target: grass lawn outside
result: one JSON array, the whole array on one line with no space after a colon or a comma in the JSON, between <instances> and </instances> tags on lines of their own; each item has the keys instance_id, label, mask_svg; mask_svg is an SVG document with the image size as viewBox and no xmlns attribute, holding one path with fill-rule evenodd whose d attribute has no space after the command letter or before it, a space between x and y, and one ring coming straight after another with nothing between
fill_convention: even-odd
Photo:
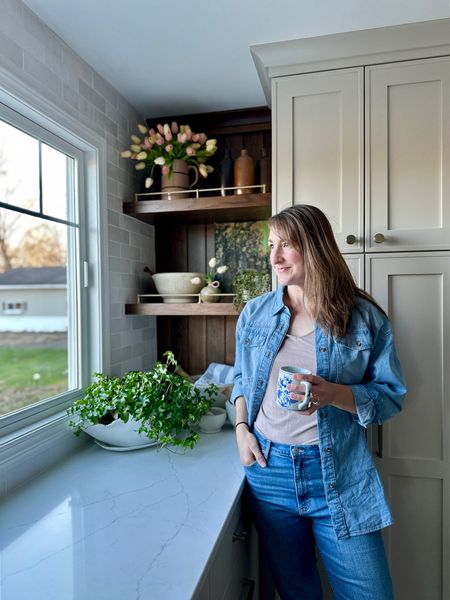
<instances>
[{"instance_id":1,"label":"grass lawn outside","mask_svg":"<svg viewBox=\"0 0 450 600\"><path fill-rule=\"evenodd\" d=\"M68 363L67 348L40 348L0 347L0 414L4 414L50 397L67 390L68 370Z\"/></svg>"}]
</instances>

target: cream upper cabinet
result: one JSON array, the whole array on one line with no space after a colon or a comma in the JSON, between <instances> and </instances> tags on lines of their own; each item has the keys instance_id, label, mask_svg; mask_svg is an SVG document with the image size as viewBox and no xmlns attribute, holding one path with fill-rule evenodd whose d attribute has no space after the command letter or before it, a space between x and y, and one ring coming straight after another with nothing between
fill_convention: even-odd
<instances>
[{"instance_id":1,"label":"cream upper cabinet","mask_svg":"<svg viewBox=\"0 0 450 600\"><path fill-rule=\"evenodd\" d=\"M365 131L366 161L366 250L373 252L384 251L439 250L450 248L450 59L447 57L366 67L366 126Z\"/></svg>"},{"instance_id":2,"label":"cream upper cabinet","mask_svg":"<svg viewBox=\"0 0 450 600\"><path fill-rule=\"evenodd\" d=\"M331 220L339 247L343 253L424 250L446 250L450 247L450 59L445 57L371 66L364 68L341 69L274 78L272 91L274 118L273 134L274 190L275 212L296 203L310 203L321 207Z\"/></svg>"},{"instance_id":3,"label":"cream upper cabinet","mask_svg":"<svg viewBox=\"0 0 450 600\"><path fill-rule=\"evenodd\" d=\"M320 73L314 73L273 79L273 135L274 193L277 212L293 204L313 204L321 207L332 223L339 246L343 252L362 252L364 247L363 232L363 167L363 68L354 68Z\"/></svg>"}]
</instances>

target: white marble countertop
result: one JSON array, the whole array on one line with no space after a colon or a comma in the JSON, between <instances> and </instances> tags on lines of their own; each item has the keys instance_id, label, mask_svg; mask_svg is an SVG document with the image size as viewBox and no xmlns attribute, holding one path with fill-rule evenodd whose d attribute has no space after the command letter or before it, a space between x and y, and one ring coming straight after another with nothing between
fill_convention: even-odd
<instances>
[{"instance_id":1,"label":"white marble countertop","mask_svg":"<svg viewBox=\"0 0 450 600\"><path fill-rule=\"evenodd\" d=\"M230 427L218 434L204 435L194 450L181 455L169 450L154 447L131 452L108 452L93 443L2 501L0 507L1 577L0 599L8 600L182 600L191 598L222 529L242 489L244 477L239 461L233 431Z\"/></svg>"}]
</instances>

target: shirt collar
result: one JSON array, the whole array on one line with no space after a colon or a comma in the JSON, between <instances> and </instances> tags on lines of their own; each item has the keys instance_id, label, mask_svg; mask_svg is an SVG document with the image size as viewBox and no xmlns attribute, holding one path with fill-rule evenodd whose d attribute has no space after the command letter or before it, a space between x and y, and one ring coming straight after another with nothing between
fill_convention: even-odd
<instances>
[{"instance_id":1,"label":"shirt collar","mask_svg":"<svg viewBox=\"0 0 450 600\"><path fill-rule=\"evenodd\" d=\"M281 286L277 288L276 293L274 300L273 307L273 315L274 315L281 311L285 308L285 305L283 300L284 290L286 286Z\"/></svg>"}]
</instances>

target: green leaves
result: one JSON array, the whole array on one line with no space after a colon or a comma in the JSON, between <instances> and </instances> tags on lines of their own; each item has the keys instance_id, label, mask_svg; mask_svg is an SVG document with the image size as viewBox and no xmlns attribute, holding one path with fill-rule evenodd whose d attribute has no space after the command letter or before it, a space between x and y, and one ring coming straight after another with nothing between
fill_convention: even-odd
<instances>
[{"instance_id":1,"label":"green leaves","mask_svg":"<svg viewBox=\"0 0 450 600\"><path fill-rule=\"evenodd\" d=\"M171 350L164 353L165 363L157 362L151 372L131 371L122 377L112 377L99 373L94 373L95 381L86 389L84 397L75 401L67 411L72 418L69 423L77 436L87 424L108 423L115 419L120 419L126 422L131 417L141 423L140 431L146 434L151 439L156 439L164 445L170 444L192 449L200 436L191 428L212 406L217 388L214 384L200 390L192 385L188 380L173 372L178 364Z\"/></svg>"},{"instance_id":2,"label":"green leaves","mask_svg":"<svg viewBox=\"0 0 450 600\"><path fill-rule=\"evenodd\" d=\"M239 311L241 311L247 301L269 291L270 291L270 277L268 273L256 271L257 270L244 270L237 273L234 280L234 287L235 295L233 302Z\"/></svg>"}]
</instances>

